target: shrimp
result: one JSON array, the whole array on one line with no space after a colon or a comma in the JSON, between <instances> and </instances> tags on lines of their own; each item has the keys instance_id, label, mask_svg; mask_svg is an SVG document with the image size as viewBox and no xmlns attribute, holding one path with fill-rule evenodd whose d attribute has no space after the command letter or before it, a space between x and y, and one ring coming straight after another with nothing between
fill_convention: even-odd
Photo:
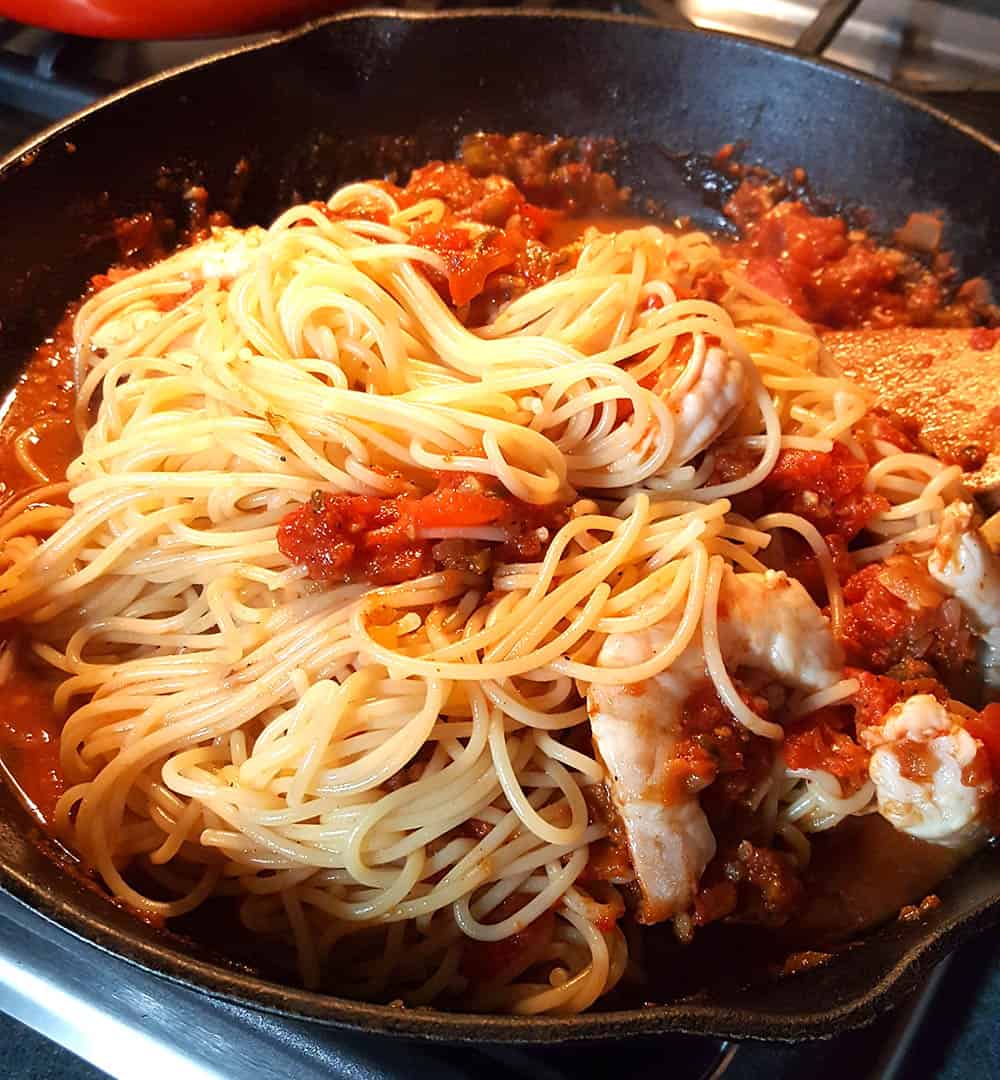
<instances>
[{"instance_id":1,"label":"shrimp","mask_svg":"<svg viewBox=\"0 0 1000 1080\"><path fill-rule=\"evenodd\" d=\"M670 454L670 464L682 465L708 446L731 425L745 404L747 393L747 377L742 363L718 346L707 347L703 335L697 335L690 360L667 394L667 404L675 419L675 442Z\"/></svg>"},{"instance_id":2,"label":"shrimp","mask_svg":"<svg viewBox=\"0 0 1000 1080\"><path fill-rule=\"evenodd\" d=\"M689 647L671 668L639 684L620 686L592 684L586 698L595 748L607 771L612 800L623 824L641 896L638 919L645 924L659 922L687 909L692 904L703 869L716 854L716 840L694 792L671 798L666 782L682 736L683 705L703 668ZM599 667L626 667L642 663L667 645L674 633L675 624L659 625L640 632L608 635L597 658Z\"/></svg>"},{"instance_id":3,"label":"shrimp","mask_svg":"<svg viewBox=\"0 0 1000 1080\"><path fill-rule=\"evenodd\" d=\"M984 747L963 725L962 718L929 694L917 694L892 707L880 723L860 730L859 739L872 752L869 769L881 815L897 829L922 840L946 846L967 849L973 848L988 837L987 802L995 791Z\"/></svg>"},{"instance_id":4,"label":"shrimp","mask_svg":"<svg viewBox=\"0 0 1000 1080\"><path fill-rule=\"evenodd\" d=\"M624 827L641 897L638 919L652 924L687 910L693 902L702 873L716 853L716 841L697 795L704 783L689 775L683 784L669 782L683 733L684 706L693 689L708 676L702 642L698 635L668 670L638 684L616 685L592 684L586 698L595 748L607 771L611 795ZM843 656L826 620L801 584L778 572L736 574L727 567L720 585L718 635L721 651L731 667L753 667L779 681L811 691L825 688L842 679ZM608 635L599 653L598 664L606 668L627 667L645 662L668 645L677 627L676 619L668 619L643 631Z\"/></svg>"},{"instance_id":5,"label":"shrimp","mask_svg":"<svg viewBox=\"0 0 1000 1080\"><path fill-rule=\"evenodd\" d=\"M973 629L983 642L983 669L986 683L993 688L1000 683L1000 558L990 547L980 530L975 527L975 511L970 503L956 500L944 509L940 523L937 541L928 561L929 572L940 585L960 602Z\"/></svg>"},{"instance_id":6,"label":"shrimp","mask_svg":"<svg viewBox=\"0 0 1000 1080\"><path fill-rule=\"evenodd\" d=\"M781 571L768 570L762 573L735 573L729 570L724 578L719 598L719 639L722 653L732 667L746 666L762 671L780 683L810 691L825 689L843 678L843 652L835 639L828 621L801 583Z\"/></svg>"}]
</instances>

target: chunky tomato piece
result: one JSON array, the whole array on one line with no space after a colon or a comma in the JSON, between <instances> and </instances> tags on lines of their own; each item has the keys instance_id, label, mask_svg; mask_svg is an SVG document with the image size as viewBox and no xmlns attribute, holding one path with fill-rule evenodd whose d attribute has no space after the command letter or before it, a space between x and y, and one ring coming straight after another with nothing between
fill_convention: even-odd
<instances>
[{"instance_id":1,"label":"chunky tomato piece","mask_svg":"<svg viewBox=\"0 0 1000 1080\"><path fill-rule=\"evenodd\" d=\"M561 212L533 205L510 179L501 175L476 176L461 164L436 162L414 171L406 188L393 191L403 208L432 197L444 202L447 210L440 221L413 229L410 241L440 255L446 264L445 281L435 280L435 274L429 275L440 292L458 308L494 291L500 294L495 300L506 299L512 290L541 284L570 262L570 258L542 243Z\"/></svg>"},{"instance_id":2,"label":"chunky tomato piece","mask_svg":"<svg viewBox=\"0 0 1000 1080\"><path fill-rule=\"evenodd\" d=\"M836 533L846 542L854 538L876 514L889 507L884 497L862 490L869 468L868 461L857 458L842 444L836 442L831 452L786 449L781 451L774 468L761 486L769 508L798 514L811 522L823 533Z\"/></svg>"},{"instance_id":3,"label":"chunky tomato piece","mask_svg":"<svg viewBox=\"0 0 1000 1080\"><path fill-rule=\"evenodd\" d=\"M783 192L776 186L748 176L724 207L725 214L743 230L743 238L732 247L733 254L743 262L748 280L813 323L840 328L883 327L903 325L933 325L940 321L943 293L938 277L907 253L878 245L860 229L849 232L844 219L815 214L800 202L782 199ZM968 320L970 311L956 312L960 319Z\"/></svg>"},{"instance_id":4,"label":"chunky tomato piece","mask_svg":"<svg viewBox=\"0 0 1000 1080\"><path fill-rule=\"evenodd\" d=\"M803 314L807 309L807 302L802 287L790 276L777 259L765 256L756 256L749 259L746 265L746 276L751 283L772 297L784 303L798 313Z\"/></svg>"},{"instance_id":5,"label":"chunky tomato piece","mask_svg":"<svg viewBox=\"0 0 1000 1080\"><path fill-rule=\"evenodd\" d=\"M795 266L808 271L816 270L845 256L849 248L844 219L837 217L823 217L812 214L799 203L783 203L772 212L772 220L780 222L783 228L783 237L778 249L787 260Z\"/></svg>"},{"instance_id":6,"label":"chunky tomato piece","mask_svg":"<svg viewBox=\"0 0 1000 1080\"><path fill-rule=\"evenodd\" d=\"M968 731L984 745L994 777L1000 777L1000 701L989 705L977 716L969 718L965 724Z\"/></svg>"},{"instance_id":7,"label":"chunky tomato piece","mask_svg":"<svg viewBox=\"0 0 1000 1080\"><path fill-rule=\"evenodd\" d=\"M534 239L541 240L546 236L554 223L560 219L562 215L557 211L536 206L528 202L522 202L518 207L517 212L521 220L519 224L522 230Z\"/></svg>"},{"instance_id":8,"label":"chunky tomato piece","mask_svg":"<svg viewBox=\"0 0 1000 1080\"><path fill-rule=\"evenodd\" d=\"M902 695L902 687L899 681L893 678L859 669L847 668L845 673L858 681L859 687L853 696L852 702L855 712L855 724L858 729L880 723L891 707L898 702Z\"/></svg>"},{"instance_id":9,"label":"chunky tomato piece","mask_svg":"<svg viewBox=\"0 0 1000 1080\"><path fill-rule=\"evenodd\" d=\"M896 554L881 564L872 564L851 577L844 585L845 613L840 635L849 663L873 671L884 672L903 662L918 661L930 666L946 680L959 677L974 660L975 642L967 626L946 603L947 596L930 576L924 564L908 555Z\"/></svg>"},{"instance_id":10,"label":"chunky tomato piece","mask_svg":"<svg viewBox=\"0 0 1000 1080\"><path fill-rule=\"evenodd\" d=\"M786 727L784 746L785 761L791 769L823 770L837 777L841 782L845 797L859 789L867 777L869 754L846 732L850 722L849 711L841 708L825 708L798 720Z\"/></svg>"},{"instance_id":11,"label":"chunky tomato piece","mask_svg":"<svg viewBox=\"0 0 1000 1080\"><path fill-rule=\"evenodd\" d=\"M429 225L413 231L411 241L440 255L445 260L448 289L453 302L457 307L466 304L485 289L487 278L501 268L512 266L517 261L518 247L517 238L500 229L490 228L475 234L466 229Z\"/></svg>"},{"instance_id":12,"label":"chunky tomato piece","mask_svg":"<svg viewBox=\"0 0 1000 1080\"><path fill-rule=\"evenodd\" d=\"M883 567L879 564L871 564L852 576L844 586L845 617L841 636L849 662L876 671L884 671L907 655L909 646L920 624L926 620L925 612L921 608L910 607L904 600L890 592L879 580Z\"/></svg>"},{"instance_id":13,"label":"chunky tomato piece","mask_svg":"<svg viewBox=\"0 0 1000 1080\"><path fill-rule=\"evenodd\" d=\"M311 501L288 514L278 528L278 547L292 562L305 565L313 579L342 581L361 578L384 585L412 579L433 569L430 542L417 540L411 508L401 499L317 493Z\"/></svg>"},{"instance_id":14,"label":"chunky tomato piece","mask_svg":"<svg viewBox=\"0 0 1000 1080\"><path fill-rule=\"evenodd\" d=\"M811 287L810 320L832 326L855 326L867 320L875 325L890 326L896 325L905 309L905 296L889 291L899 276L899 258L895 253L857 244L842 258L818 271ZM878 298L873 305L872 297Z\"/></svg>"},{"instance_id":15,"label":"chunky tomato piece","mask_svg":"<svg viewBox=\"0 0 1000 1080\"><path fill-rule=\"evenodd\" d=\"M434 492L421 496L377 497L316 492L311 500L286 515L278 529L278 547L291 562L305 566L315 580L338 581L362 579L382 584L397 583L428 573L434 568L433 539L421 538L420 531L443 527L468 527L498 525L505 534L499 551L505 558L535 559L544 551L545 541L567 518L562 503L541 507L530 506L491 486L492 481L465 474L444 474Z\"/></svg>"},{"instance_id":16,"label":"chunky tomato piece","mask_svg":"<svg viewBox=\"0 0 1000 1080\"><path fill-rule=\"evenodd\" d=\"M466 167L458 163L432 162L413 171L407 184L399 196L400 203L404 206L410 206L425 199L435 198L442 200L453 213L468 211L481 202L487 196L487 181L473 176ZM514 185L506 181L506 195L509 214L521 196Z\"/></svg>"},{"instance_id":17,"label":"chunky tomato piece","mask_svg":"<svg viewBox=\"0 0 1000 1080\"><path fill-rule=\"evenodd\" d=\"M842 444L836 443L831 452L788 449L782 450L774 467L765 482L768 489L778 492L799 492L806 489L814 491L830 499L841 499L857 490L863 483L868 471L868 463L857 458Z\"/></svg>"},{"instance_id":18,"label":"chunky tomato piece","mask_svg":"<svg viewBox=\"0 0 1000 1080\"><path fill-rule=\"evenodd\" d=\"M739 902L739 890L734 882L724 880L701 888L695 898L692 917L695 926L703 926L726 917L735 911Z\"/></svg>"},{"instance_id":19,"label":"chunky tomato piece","mask_svg":"<svg viewBox=\"0 0 1000 1080\"><path fill-rule=\"evenodd\" d=\"M719 698L712 683L707 679L695 688L686 700L681 724L685 736L678 742L674 755L678 764L675 776L686 785L681 791L668 785L667 795L702 790L702 805L714 826L743 812L748 798L766 776L773 762L773 745L770 740L753 735L736 720ZM740 689L741 698L759 715L767 716L767 701Z\"/></svg>"},{"instance_id":20,"label":"chunky tomato piece","mask_svg":"<svg viewBox=\"0 0 1000 1080\"><path fill-rule=\"evenodd\" d=\"M99 291L105 288L139 272L138 267L131 267L113 266L105 273L93 274L91 278L91 283L95 290Z\"/></svg>"}]
</instances>

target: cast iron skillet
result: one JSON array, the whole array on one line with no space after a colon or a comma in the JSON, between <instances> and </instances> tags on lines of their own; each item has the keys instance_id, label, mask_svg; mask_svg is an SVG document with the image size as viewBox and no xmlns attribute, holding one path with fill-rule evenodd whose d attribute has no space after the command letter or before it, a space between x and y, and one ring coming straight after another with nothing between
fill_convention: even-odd
<instances>
[{"instance_id":1,"label":"cast iron skillet","mask_svg":"<svg viewBox=\"0 0 1000 1080\"><path fill-rule=\"evenodd\" d=\"M752 157L780 173L804 165L816 190L864 203L883 227L897 226L911 210L944 209L947 239L963 274L996 277L995 257L1000 238L1000 202L995 196L1000 147L879 84L830 66L725 36L670 29L642 19L493 11L438 16L372 12L340 16L146 82L49 131L0 167L0 363L9 380L93 274L115 260L112 220L148 208L154 198L176 211L185 181L202 180L215 193L227 191L237 161L246 154L252 166L239 209L239 222L265 222L296 199L324 196L338 184L382 171L390 156L402 166L453 153L457 135L478 129L614 135L628 146L619 179L708 225L719 221L683 178L683 155L749 139ZM946 952L1000 920L1000 855L986 851L940 886L941 907L920 924L892 923L821 968L750 990L712 985L694 997L636 1010L557 1018L481 1017L353 1003L268 982L200 945L182 943L145 925L56 867L35 845L38 836L6 788L0 795L0 885L44 915L99 946L169 978L271 1011L365 1030L459 1041L545 1042L669 1031L786 1039L828 1035L862 1024L900 1000Z\"/></svg>"}]
</instances>

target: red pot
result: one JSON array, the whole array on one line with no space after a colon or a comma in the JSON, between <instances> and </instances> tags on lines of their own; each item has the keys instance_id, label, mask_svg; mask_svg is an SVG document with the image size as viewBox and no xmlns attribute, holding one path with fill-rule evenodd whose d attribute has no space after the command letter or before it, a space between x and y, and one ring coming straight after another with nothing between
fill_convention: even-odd
<instances>
[{"instance_id":1,"label":"red pot","mask_svg":"<svg viewBox=\"0 0 1000 1080\"><path fill-rule=\"evenodd\" d=\"M345 5L339 0L0 0L0 14L25 24L83 36L125 39L157 39L218 36L242 34L295 23L313 15L328 13Z\"/></svg>"}]
</instances>

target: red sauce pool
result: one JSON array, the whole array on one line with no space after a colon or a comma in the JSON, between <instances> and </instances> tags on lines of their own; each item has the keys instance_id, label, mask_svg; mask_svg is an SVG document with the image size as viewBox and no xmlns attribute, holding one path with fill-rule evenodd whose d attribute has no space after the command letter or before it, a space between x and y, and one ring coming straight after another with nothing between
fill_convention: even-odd
<instances>
[{"instance_id":1,"label":"red sauce pool","mask_svg":"<svg viewBox=\"0 0 1000 1080\"><path fill-rule=\"evenodd\" d=\"M0 760L23 800L43 823L51 821L56 803L63 792L64 786L59 767L59 723L52 709L52 699L55 683L22 661L3 685L4 711L0 718Z\"/></svg>"},{"instance_id":2,"label":"red sauce pool","mask_svg":"<svg viewBox=\"0 0 1000 1080\"><path fill-rule=\"evenodd\" d=\"M33 462L52 480L63 479L67 467L79 451L79 441L72 423L73 389L71 346L72 311L52 336L37 351L6 398L0 434L0 500L5 504L43 482L24 468L16 452L16 441L28 431L27 448ZM18 642L9 643L15 648L16 668L0 688L5 703L0 716L0 762L31 811L43 821L49 821L64 784L59 774L59 722L52 709L52 697L57 679L32 662Z\"/></svg>"}]
</instances>

